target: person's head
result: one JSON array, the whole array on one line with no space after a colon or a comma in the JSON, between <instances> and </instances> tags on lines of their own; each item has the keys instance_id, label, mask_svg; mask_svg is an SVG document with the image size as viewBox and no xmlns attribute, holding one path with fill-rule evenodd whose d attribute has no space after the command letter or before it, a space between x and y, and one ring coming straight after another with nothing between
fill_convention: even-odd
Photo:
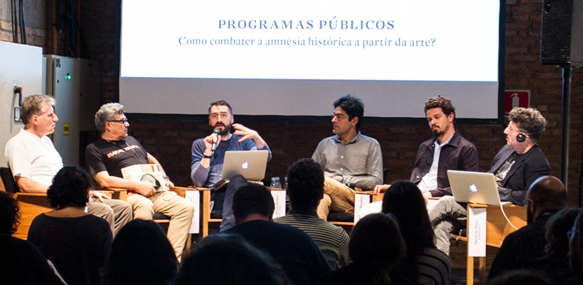
<instances>
[{"instance_id":1,"label":"person's head","mask_svg":"<svg viewBox=\"0 0 583 285\"><path fill-rule=\"evenodd\" d=\"M88 192L90 188L91 177L82 169L76 166L66 166L59 170L53 179L52 185L50 185L47 191L47 197L51 206L56 209L61 209L67 207L84 208L88 200Z\"/></svg>"},{"instance_id":2,"label":"person's head","mask_svg":"<svg viewBox=\"0 0 583 285\"><path fill-rule=\"evenodd\" d=\"M451 101L445 98L440 95L433 98L429 98L425 103L424 111L430 128L434 134L439 137L448 134L453 134L454 130L455 108L451 102Z\"/></svg>"},{"instance_id":3,"label":"person's head","mask_svg":"<svg viewBox=\"0 0 583 285\"><path fill-rule=\"evenodd\" d=\"M365 216L357 222L351 232L349 246L349 256L355 264L363 264L370 268L370 273L375 280L390 280L389 276L391 267L399 262L406 255L406 246L395 218L390 214L375 213Z\"/></svg>"},{"instance_id":4,"label":"person's head","mask_svg":"<svg viewBox=\"0 0 583 285\"><path fill-rule=\"evenodd\" d=\"M237 225L250 220L259 219L267 220L271 221L273 212L275 208L273 198L269 190L264 186L254 183L248 183L248 184L239 188L234 195L233 200L232 210L234 214Z\"/></svg>"},{"instance_id":5,"label":"person's head","mask_svg":"<svg viewBox=\"0 0 583 285\"><path fill-rule=\"evenodd\" d=\"M401 228L401 232L407 244L408 250L408 256L416 257L419 254L426 248L430 247L434 248L434 242L435 236L432 228L424 199L418 187L410 181L401 180L393 183L391 185L384 195L382 205L382 213L392 213L397 219Z\"/></svg>"},{"instance_id":6,"label":"person's head","mask_svg":"<svg viewBox=\"0 0 583 285\"><path fill-rule=\"evenodd\" d=\"M578 274L583 274L583 214L582 210L577 216L574 223L572 227L568 232L569 242L569 251L568 255L571 269L574 272Z\"/></svg>"},{"instance_id":7,"label":"person's head","mask_svg":"<svg viewBox=\"0 0 583 285\"><path fill-rule=\"evenodd\" d=\"M549 285L554 284L536 272L522 269L518 270L512 270L505 272L499 276L487 282L488 285L513 285L518 284L541 285Z\"/></svg>"},{"instance_id":8,"label":"person's head","mask_svg":"<svg viewBox=\"0 0 583 285\"><path fill-rule=\"evenodd\" d=\"M4 191L0 191L0 235L6 235L10 236L16 232L19 225L19 221L20 215L18 202L13 198L8 193Z\"/></svg>"},{"instance_id":9,"label":"person's head","mask_svg":"<svg viewBox=\"0 0 583 285\"><path fill-rule=\"evenodd\" d=\"M547 255L551 257L566 257L569 250L569 242L567 233L572 227L577 216L582 210L578 208L568 208L560 211L553 215L548 221L545 226L546 230L545 236L547 241L545 248Z\"/></svg>"},{"instance_id":10,"label":"person's head","mask_svg":"<svg viewBox=\"0 0 583 285\"><path fill-rule=\"evenodd\" d=\"M229 133L232 125L234 122L234 117L232 112L232 108L229 103L224 100L219 100L210 104L209 111L209 125L214 128L218 128L221 130L220 135L223 136Z\"/></svg>"},{"instance_id":11,"label":"person's head","mask_svg":"<svg viewBox=\"0 0 583 285\"><path fill-rule=\"evenodd\" d=\"M188 254L183 263L175 285L204 284L228 285L232 284L249 285L257 284L276 285L281 285L290 284L285 273L279 264L277 264L271 256L248 243L244 238L237 234L232 234L218 233L207 237L195 245L190 254Z\"/></svg>"},{"instance_id":12,"label":"person's head","mask_svg":"<svg viewBox=\"0 0 583 285\"><path fill-rule=\"evenodd\" d=\"M53 97L46 95L33 95L25 97L21 105L20 117L25 126L25 129L30 130L40 137L54 133L56 124L58 118L54 111L54 107L56 103L55 99Z\"/></svg>"},{"instance_id":13,"label":"person's head","mask_svg":"<svg viewBox=\"0 0 583 285\"><path fill-rule=\"evenodd\" d=\"M290 200L291 208L300 212L315 211L319 203L323 196L323 192L324 178L323 171L320 165L310 158L304 158L295 162L290 168L288 172L287 189L287 194Z\"/></svg>"},{"instance_id":14,"label":"person's head","mask_svg":"<svg viewBox=\"0 0 583 285\"><path fill-rule=\"evenodd\" d=\"M510 112L508 116L510 121L508 127L503 131L506 135L507 144L515 149L519 149L525 145L532 145L536 144L545 128L546 121L539 111L533 108L514 107Z\"/></svg>"},{"instance_id":15,"label":"person's head","mask_svg":"<svg viewBox=\"0 0 583 285\"><path fill-rule=\"evenodd\" d=\"M110 252L104 268L104 276L105 284L115 285L116 284L173 284L178 270L178 262L173 248L161 228L154 221L148 220L134 219L123 227L116 236L112 244Z\"/></svg>"},{"instance_id":16,"label":"person's head","mask_svg":"<svg viewBox=\"0 0 583 285\"><path fill-rule=\"evenodd\" d=\"M551 212L553 213L565 208L567 205L567 193L564 184L557 178L553 176L543 176L534 181L530 186L526 194L527 219L529 223L533 221L541 214L547 212Z\"/></svg>"},{"instance_id":17,"label":"person's head","mask_svg":"<svg viewBox=\"0 0 583 285\"><path fill-rule=\"evenodd\" d=\"M364 105L361 100L350 95L345 95L336 100L333 104L334 107L334 111L332 119L333 127L333 133L339 135L341 137L350 133L353 131L359 131L363 119L364 113Z\"/></svg>"},{"instance_id":18,"label":"person's head","mask_svg":"<svg viewBox=\"0 0 583 285\"><path fill-rule=\"evenodd\" d=\"M128 129L130 125L124 113L124 106L118 103L108 103L103 105L102 105L95 115L95 125L97 130L105 137L110 140L120 140L125 138L128 134Z\"/></svg>"}]
</instances>

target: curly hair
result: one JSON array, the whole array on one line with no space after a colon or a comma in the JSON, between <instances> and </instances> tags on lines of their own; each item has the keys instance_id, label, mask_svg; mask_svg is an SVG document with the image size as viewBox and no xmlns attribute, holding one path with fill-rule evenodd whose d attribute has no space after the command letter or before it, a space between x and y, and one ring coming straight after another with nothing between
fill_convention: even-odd
<instances>
[{"instance_id":1,"label":"curly hair","mask_svg":"<svg viewBox=\"0 0 583 285\"><path fill-rule=\"evenodd\" d=\"M530 136L533 140L538 140L545 129L546 124L546 120L538 110L532 108L514 107L510 112L508 116L510 120L516 124L518 124L518 128L521 129Z\"/></svg>"},{"instance_id":2,"label":"curly hair","mask_svg":"<svg viewBox=\"0 0 583 285\"><path fill-rule=\"evenodd\" d=\"M450 100L440 95L437 95L439 96L433 98L429 98L425 103L424 112L425 114L430 109L437 108L441 108L443 112L446 116L448 116L452 113L456 114L455 113L455 108Z\"/></svg>"},{"instance_id":3,"label":"curly hair","mask_svg":"<svg viewBox=\"0 0 583 285\"><path fill-rule=\"evenodd\" d=\"M115 114L124 114L124 106L118 103L108 103L103 105L102 105L95 115L95 126L98 131L103 134L105 131L106 122L110 121L115 120Z\"/></svg>"},{"instance_id":4,"label":"curly hair","mask_svg":"<svg viewBox=\"0 0 583 285\"><path fill-rule=\"evenodd\" d=\"M19 206L16 200L6 192L0 190L0 235L11 235L15 233L19 225L20 212L19 211Z\"/></svg>"},{"instance_id":5,"label":"curly hair","mask_svg":"<svg viewBox=\"0 0 583 285\"><path fill-rule=\"evenodd\" d=\"M43 111L41 111L44 104L48 104L54 107L56 103L55 99L53 97L46 95L33 95L25 97L21 105L20 117L24 124L27 125L30 119L33 115L38 115Z\"/></svg>"},{"instance_id":6,"label":"curly hair","mask_svg":"<svg viewBox=\"0 0 583 285\"><path fill-rule=\"evenodd\" d=\"M316 209L322 197L324 181L323 171L320 165L310 158L303 158L293 163L288 172L288 179L287 184L288 186L287 193L289 197L292 209L302 212Z\"/></svg>"},{"instance_id":7,"label":"curly hair","mask_svg":"<svg viewBox=\"0 0 583 285\"><path fill-rule=\"evenodd\" d=\"M48 199L51 206L56 209L61 209L67 207L85 207L88 199L88 192L90 188L91 177L82 169L76 166L65 166L54 176L52 185L48 188L47 195Z\"/></svg>"}]
</instances>

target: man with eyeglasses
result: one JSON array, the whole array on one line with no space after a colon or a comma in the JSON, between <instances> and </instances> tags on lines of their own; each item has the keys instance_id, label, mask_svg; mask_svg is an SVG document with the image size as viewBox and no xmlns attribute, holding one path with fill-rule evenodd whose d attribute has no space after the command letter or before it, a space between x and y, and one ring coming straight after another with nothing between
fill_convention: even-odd
<instances>
[{"instance_id":1,"label":"man with eyeglasses","mask_svg":"<svg viewBox=\"0 0 583 285\"><path fill-rule=\"evenodd\" d=\"M170 218L167 234L168 239L173 247L178 260L180 261L190 227L193 216L194 206L187 200L179 196L174 192L158 188L154 184L144 181L135 181L123 178L122 169L129 166L144 164L155 164L164 176L166 186L174 186L156 158L147 152L137 140L128 134L129 123L124 113L124 106L118 103L109 103L101 106L95 115L95 126L101 134L101 139L87 146L85 153L86 169L103 188L122 188L127 189L131 192L127 198L134 211L134 217L138 219L151 220L156 211Z\"/></svg>"},{"instance_id":2,"label":"man with eyeglasses","mask_svg":"<svg viewBox=\"0 0 583 285\"><path fill-rule=\"evenodd\" d=\"M567 206L567 193L564 185L558 178L551 176L542 176L533 182L526 193L525 200L521 203L526 207L527 213L528 225L508 235L505 239L493 262L488 278L490 280L498 276L504 272L523 268L523 262L533 260L544 256L546 243L545 234L545 226L550 217Z\"/></svg>"},{"instance_id":3,"label":"man with eyeglasses","mask_svg":"<svg viewBox=\"0 0 583 285\"><path fill-rule=\"evenodd\" d=\"M240 175L233 177L225 187L217 187L221 189L215 189L216 183L220 181L222 172L224 159L226 151L253 150L265 150L269 151L268 160L271 160L272 155L268 145L257 132L240 124L234 123L234 116L230 104L223 100L210 103L209 112L209 124L213 129L213 133L206 137L195 140L192 144L191 153L191 178L195 186L200 186L209 188L213 191L212 200L214 204L213 210L222 212L222 221L220 227L220 231L227 230L235 225L235 218L232 212L232 201L235 193L239 188L247 183L245 179Z\"/></svg>"},{"instance_id":4,"label":"man with eyeglasses","mask_svg":"<svg viewBox=\"0 0 583 285\"><path fill-rule=\"evenodd\" d=\"M583 232L582 234L583 226L583 212L580 212L577 217L572 228L568 231L569 245L569 251L568 256L571 270L579 275L574 279L569 279L563 284L570 285L578 285L583 284Z\"/></svg>"},{"instance_id":5,"label":"man with eyeglasses","mask_svg":"<svg viewBox=\"0 0 583 285\"><path fill-rule=\"evenodd\" d=\"M350 95L346 95L333 102L334 112L331 120L332 124L332 131L335 135L321 140L313 154L312 159L321 165L324 171L325 180L324 185L324 196L317 207L317 214L322 219L326 221L330 212L354 213L355 190L372 190L376 186L383 183L383 165L381 149L377 140L360 133L360 127L362 123L364 111L364 105L361 100Z\"/></svg>"},{"instance_id":6,"label":"man with eyeglasses","mask_svg":"<svg viewBox=\"0 0 583 285\"><path fill-rule=\"evenodd\" d=\"M54 112L55 98L45 95L32 95L24 98L21 107L21 118L25 125L23 129L8 141L5 147L5 156L19 190L28 193L46 193L52 183L52 179L63 166L63 161L48 135L54 133L58 117ZM90 191L90 196L87 207L88 213L104 219L110 224L111 230L114 235L126 224L132 220L132 211L130 205L123 201L111 199L106 195L96 191Z\"/></svg>"}]
</instances>

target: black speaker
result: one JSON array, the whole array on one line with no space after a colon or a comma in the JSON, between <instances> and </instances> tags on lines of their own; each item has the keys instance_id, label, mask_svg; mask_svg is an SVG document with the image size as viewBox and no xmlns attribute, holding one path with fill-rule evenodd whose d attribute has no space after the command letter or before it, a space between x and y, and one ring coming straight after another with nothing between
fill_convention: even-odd
<instances>
[{"instance_id":1,"label":"black speaker","mask_svg":"<svg viewBox=\"0 0 583 285\"><path fill-rule=\"evenodd\" d=\"M579 66L583 65L583 0L543 0L542 15L541 42L541 46L540 57L542 64L569 66Z\"/></svg>"}]
</instances>

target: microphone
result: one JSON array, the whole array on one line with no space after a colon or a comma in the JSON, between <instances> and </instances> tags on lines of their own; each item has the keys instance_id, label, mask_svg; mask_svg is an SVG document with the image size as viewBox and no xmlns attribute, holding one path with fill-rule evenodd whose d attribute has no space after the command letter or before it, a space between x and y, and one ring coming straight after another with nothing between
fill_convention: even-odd
<instances>
[{"instance_id":1,"label":"microphone","mask_svg":"<svg viewBox=\"0 0 583 285\"><path fill-rule=\"evenodd\" d=\"M215 128L213 131L216 137L216 140L212 142L211 152L213 155L215 151L218 143L218 137L221 131L221 129L219 128Z\"/></svg>"}]
</instances>

